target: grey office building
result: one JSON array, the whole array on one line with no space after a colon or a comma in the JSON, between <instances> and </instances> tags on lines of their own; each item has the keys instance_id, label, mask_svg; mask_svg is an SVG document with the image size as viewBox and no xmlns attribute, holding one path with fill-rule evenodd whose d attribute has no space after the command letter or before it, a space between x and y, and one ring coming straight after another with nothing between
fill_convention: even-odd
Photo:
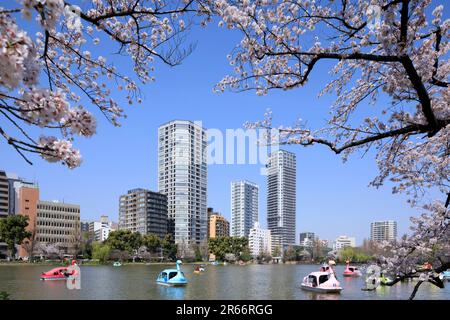
<instances>
[{"instance_id":1,"label":"grey office building","mask_svg":"<svg viewBox=\"0 0 450 320\"><path fill-rule=\"evenodd\" d=\"M167 199L166 195L140 188L129 190L127 194L120 196L119 203L119 230L129 230L133 232L138 232L144 235L147 234L155 234L162 238L167 234Z\"/></svg>"},{"instance_id":2,"label":"grey office building","mask_svg":"<svg viewBox=\"0 0 450 320\"><path fill-rule=\"evenodd\" d=\"M296 212L296 158L295 154L284 150L279 150L270 154L267 163L267 181L268 185L267 208L267 213L268 229L271 230L272 235L279 239L281 247L282 246L295 244Z\"/></svg>"}]
</instances>

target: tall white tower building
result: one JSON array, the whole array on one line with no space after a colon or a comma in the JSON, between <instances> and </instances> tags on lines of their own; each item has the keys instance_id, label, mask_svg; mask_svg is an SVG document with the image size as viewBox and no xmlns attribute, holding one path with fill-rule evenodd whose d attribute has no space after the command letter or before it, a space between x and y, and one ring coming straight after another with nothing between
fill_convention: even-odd
<instances>
[{"instance_id":1,"label":"tall white tower building","mask_svg":"<svg viewBox=\"0 0 450 320\"><path fill-rule=\"evenodd\" d=\"M267 208L267 214L268 228L271 232L272 236L279 241L281 246L295 244L296 232L295 233L296 223L296 158L295 154L284 150L280 150L270 153L267 164L267 181L268 185Z\"/></svg>"},{"instance_id":2,"label":"tall white tower building","mask_svg":"<svg viewBox=\"0 0 450 320\"><path fill-rule=\"evenodd\" d=\"M176 243L187 248L193 244L200 244L206 240L207 232L207 142L206 131L198 124L190 121L180 120L175 120L160 126L158 130L158 191L168 196L168 232L173 234Z\"/></svg>"},{"instance_id":3,"label":"tall white tower building","mask_svg":"<svg viewBox=\"0 0 450 320\"><path fill-rule=\"evenodd\" d=\"M231 236L238 237L249 237L250 229L253 228L255 222L258 222L258 204L259 188L255 183L243 180L241 181L235 181L231 183Z\"/></svg>"}]
</instances>

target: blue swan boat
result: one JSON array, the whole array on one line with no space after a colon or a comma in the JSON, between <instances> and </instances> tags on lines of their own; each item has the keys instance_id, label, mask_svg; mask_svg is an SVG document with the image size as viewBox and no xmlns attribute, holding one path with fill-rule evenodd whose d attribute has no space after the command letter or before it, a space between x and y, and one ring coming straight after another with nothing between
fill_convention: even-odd
<instances>
[{"instance_id":1,"label":"blue swan boat","mask_svg":"<svg viewBox=\"0 0 450 320\"><path fill-rule=\"evenodd\" d=\"M450 281L450 269L447 270L442 272L440 276L440 277L442 280L446 280Z\"/></svg>"},{"instance_id":2,"label":"blue swan boat","mask_svg":"<svg viewBox=\"0 0 450 320\"><path fill-rule=\"evenodd\" d=\"M176 265L176 269L166 269L162 271L159 275L157 279L157 283L162 285L173 286L184 286L188 283L184 274L181 270L180 265L183 263L179 260L177 260Z\"/></svg>"}]
</instances>

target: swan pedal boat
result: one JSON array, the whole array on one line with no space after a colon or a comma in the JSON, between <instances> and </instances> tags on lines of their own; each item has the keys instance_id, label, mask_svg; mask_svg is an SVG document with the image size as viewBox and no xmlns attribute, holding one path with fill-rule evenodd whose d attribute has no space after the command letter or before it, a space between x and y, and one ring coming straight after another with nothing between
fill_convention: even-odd
<instances>
[{"instance_id":1,"label":"swan pedal boat","mask_svg":"<svg viewBox=\"0 0 450 320\"><path fill-rule=\"evenodd\" d=\"M356 267L355 266L351 266L350 267L349 262L347 262L346 267L343 273L343 276L346 277L358 277L362 275L361 271Z\"/></svg>"},{"instance_id":2,"label":"swan pedal boat","mask_svg":"<svg viewBox=\"0 0 450 320\"><path fill-rule=\"evenodd\" d=\"M195 266L194 271L194 273L199 274L203 272L205 272L205 268L202 264L202 266Z\"/></svg>"},{"instance_id":3,"label":"swan pedal boat","mask_svg":"<svg viewBox=\"0 0 450 320\"><path fill-rule=\"evenodd\" d=\"M389 278L383 275L379 278L380 284L380 285L384 286L389 283L392 282L392 279Z\"/></svg>"},{"instance_id":4,"label":"swan pedal boat","mask_svg":"<svg viewBox=\"0 0 450 320\"><path fill-rule=\"evenodd\" d=\"M449 270L444 271L440 274L440 278L443 280L447 280L450 281L450 269L447 269Z\"/></svg>"},{"instance_id":5,"label":"swan pedal boat","mask_svg":"<svg viewBox=\"0 0 450 320\"><path fill-rule=\"evenodd\" d=\"M336 278L333 272L327 272L319 271L317 272L312 272L307 276L303 278L303 282L301 284L301 288L304 290L320 293L339 293L343 290L339 282Z\"/></svg>"},{"instance_id":6,"label":"swan pedal boat","mask_svg":"<svg viewBox=\"0 0 450 320\"><path fill-rule=\"evenodd\" d=\"M187 280L184 274L181 270L180 266L182 261L178 260L177 263L177 268L175 269L166 269L161 272L158 276L156 280L158 284L168 286L183 286L187 285Z\"/></svg>"}]
</instances>

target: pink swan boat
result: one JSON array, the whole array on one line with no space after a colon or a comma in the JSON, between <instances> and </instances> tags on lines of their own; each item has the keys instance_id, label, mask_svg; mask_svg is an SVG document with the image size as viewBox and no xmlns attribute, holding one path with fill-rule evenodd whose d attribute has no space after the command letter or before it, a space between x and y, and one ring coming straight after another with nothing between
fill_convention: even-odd
<instances>
[{"instance_id":1,"label":"pink swan boat","mask_svg":"<svg viewBox=\"0 0 450 320\"><path fill-rule=\"evenodd\" d=\"M358 277L362 275L361 271L356 267L355 266L351 266L349 265L349 261L346 261L346 267L343 273L343 276L346 277Z\"/></svg>"},{"instance_id":2,"label":"pink swan boat","mask_svg":"<svg viewBox=\"0 0 450 320\"><path fill-rule=\"evenodd\" d=\"M311 291L321 293L339 293L342 291L342 287L332 271L320 271L316 272L311 272L308 276L304 277L301 286L303 290Z\"/></svg>"}]
</instances>

